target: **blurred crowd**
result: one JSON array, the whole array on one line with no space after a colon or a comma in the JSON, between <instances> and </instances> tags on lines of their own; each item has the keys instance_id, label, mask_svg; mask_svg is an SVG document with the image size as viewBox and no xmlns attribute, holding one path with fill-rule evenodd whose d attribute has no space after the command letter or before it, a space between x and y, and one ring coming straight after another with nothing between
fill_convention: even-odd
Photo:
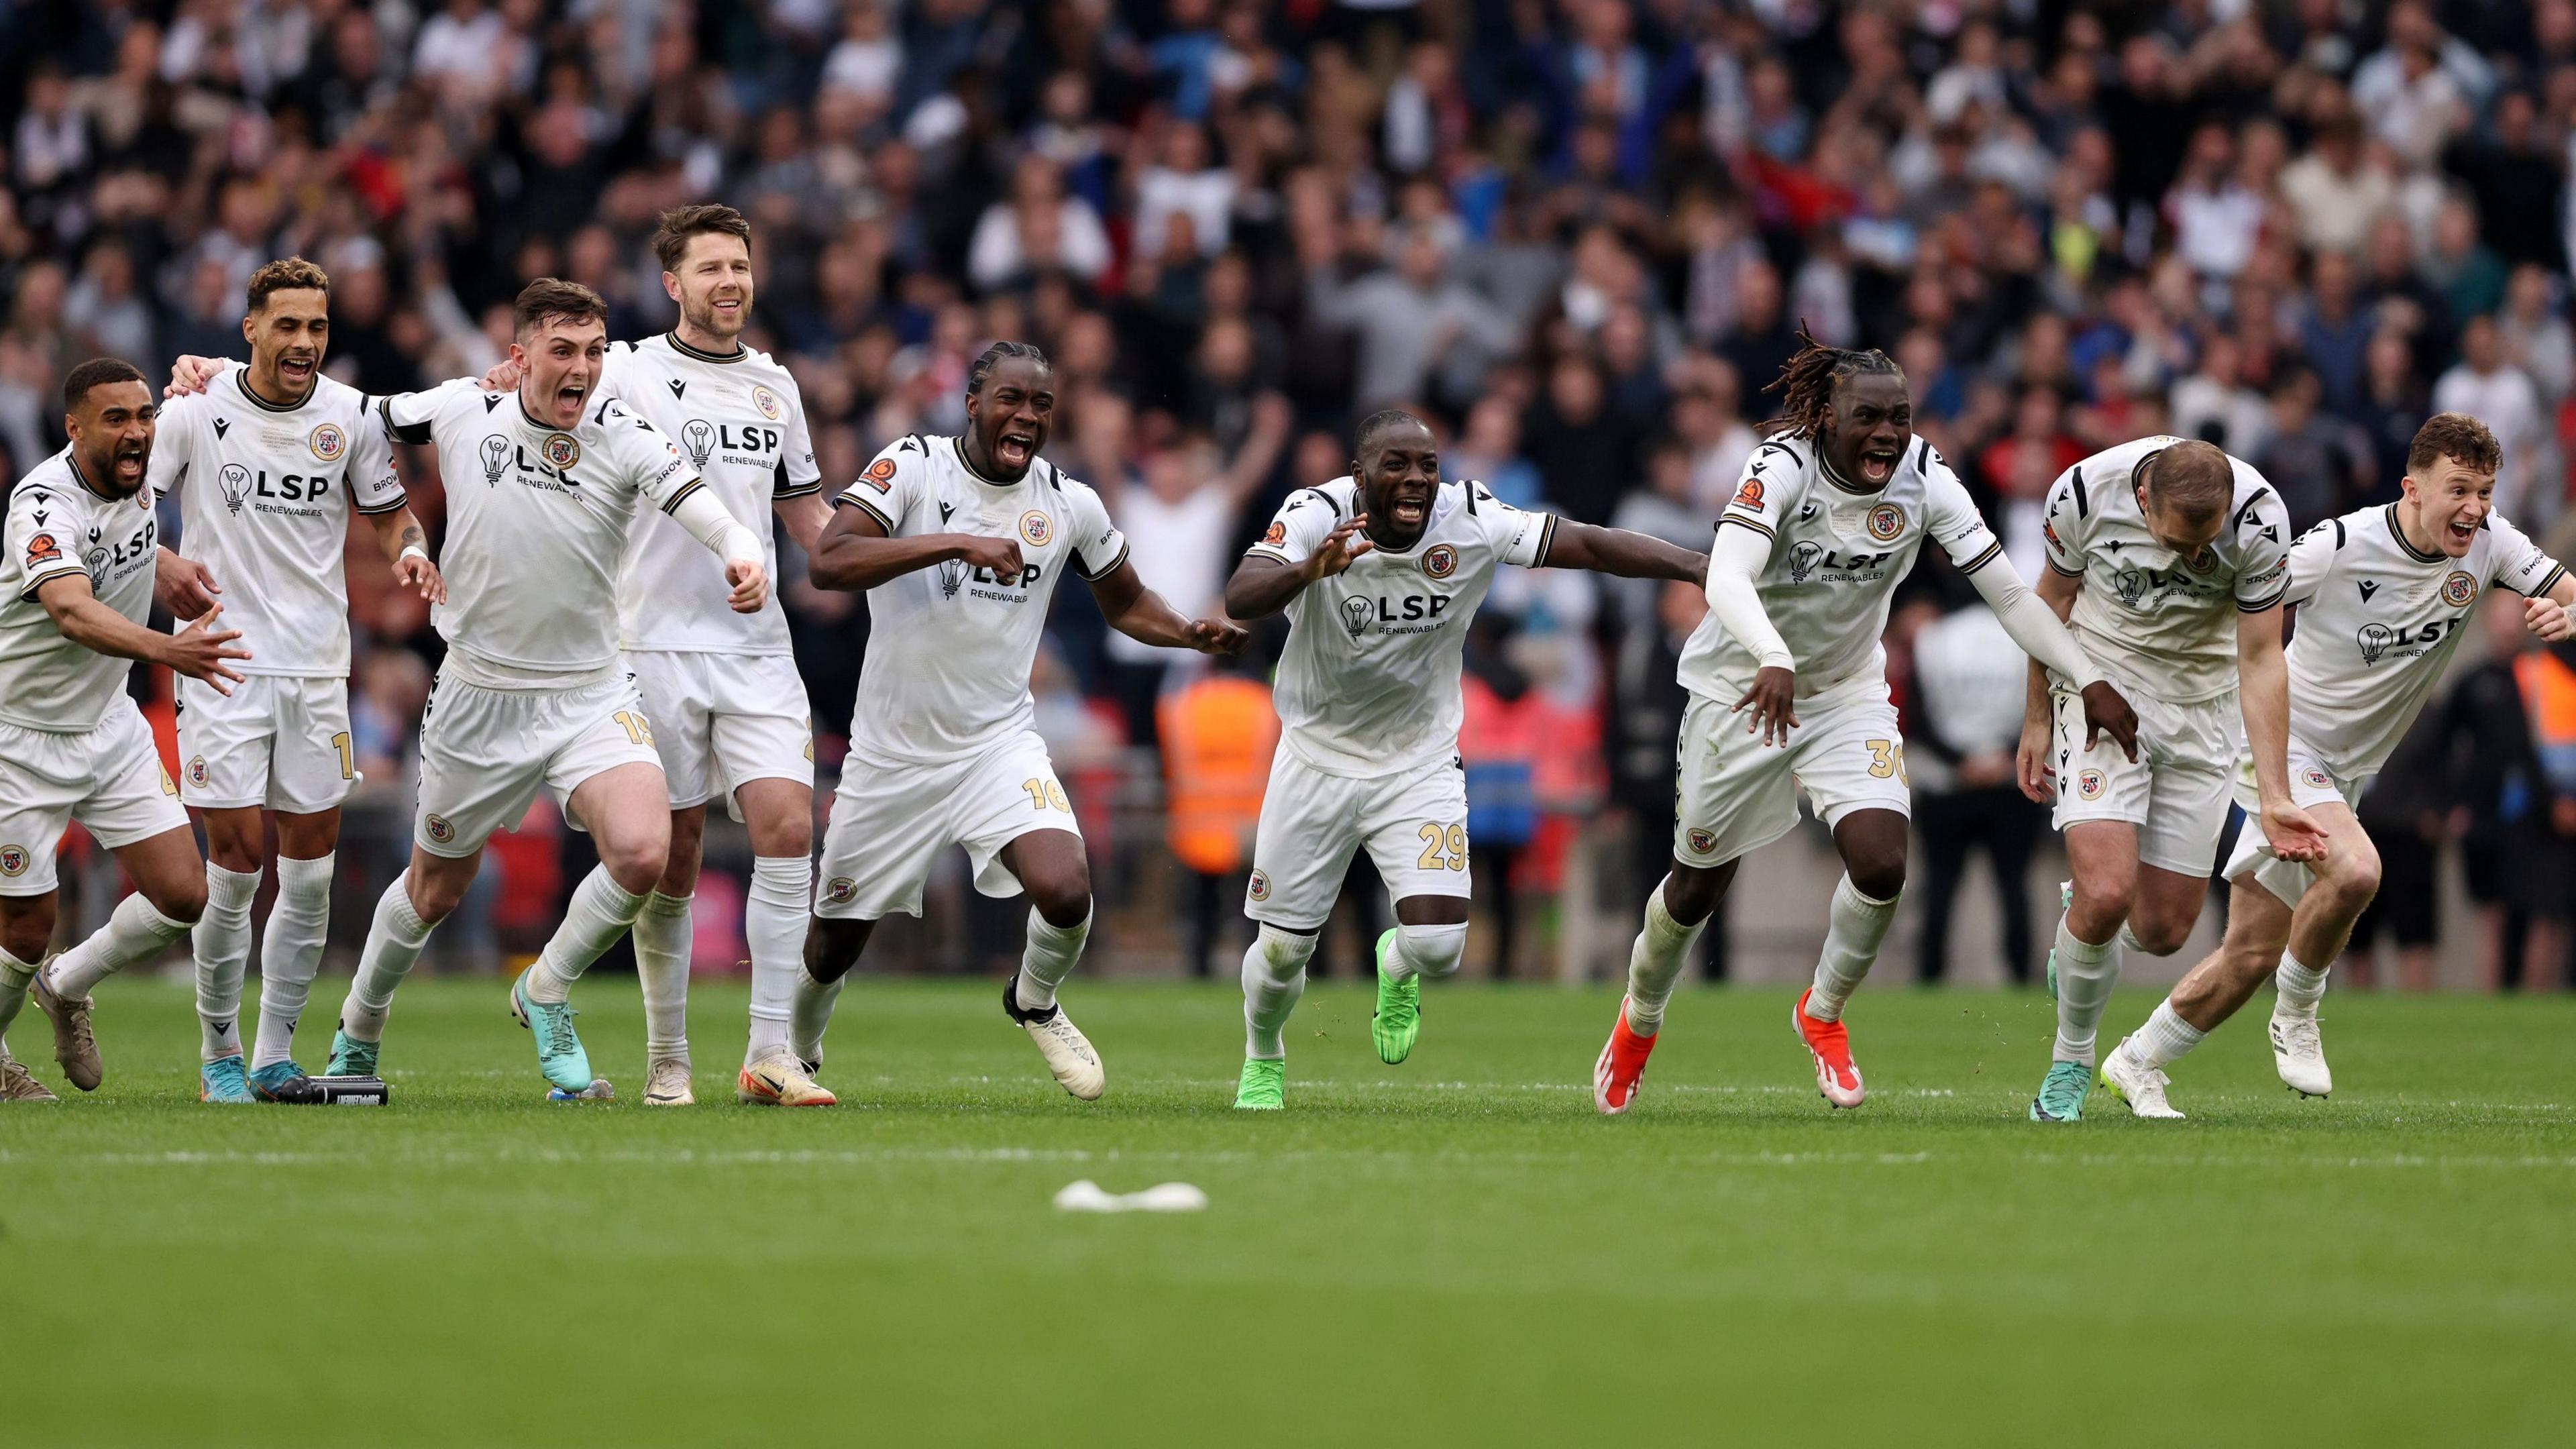
<instances>
[{"instance_id":1,"label":"blurred crowd","mask_svg":"<svg viewBox=\"0 0 2576 1449\"><path fill-rule=\"evenodd\" d=\"M2568 319L2568 166L2576 140L2576 1L2176 0L2074 4L2045 0L823 0L0 0L0 99L13 119L0 160L0 447L12 478L59 443L53 387L73 361L108 352L156 373L178 352L238 354L242 284L260 260L301 252L334 277L332 373L376 394L483 371L507 345L509 296L532 276L569 275L611 299L613 336L638 337L672 320L642 238L661 207L722 198L752 215L761 291L752 339L797 371L827 482L904 432L957 430L966 363L991 338L1034 339L1055 358L1062 405L1050 455L1102 489L1148 580L1185 611L1213 608L1231 564L1288 487L1344 473L1358 414L1405 404L1440 430L1450 477L1478 476L1509 501L1702 543L1798 333L1889 349L1911 378L1918 426L1958 468L2026 578L2040 568L2038 502L2051 479L2088 450L2156 431L2208 437L2261 467L2302 524L2396 495L2407 438L2430 410L2474 411L2506 445L2501 507L2564 553L2576 343ZM1669 824L1674 650L1701 607L1692 594L1530 572L1500 585L1471 643L1469 753L1481 875L1554 890L1571 835L1607 810L1631 825L1636 873L1657 872ZM1037 674L1044 722L1071 774L1142 759L1200 667L1129 648L1067 590ZM373 779L400 781L438 644L418 606L355 567L358 736ZM867 631L863 601L795 586L787 600L824 733L845 722ZM1914 582L1916 625L1959 598L1937 561ZM415 505L439 527L432 460L412 457ZM2576 799L2576 780L2542 773L2541 799Z\"/></svg>"}]
</instances>

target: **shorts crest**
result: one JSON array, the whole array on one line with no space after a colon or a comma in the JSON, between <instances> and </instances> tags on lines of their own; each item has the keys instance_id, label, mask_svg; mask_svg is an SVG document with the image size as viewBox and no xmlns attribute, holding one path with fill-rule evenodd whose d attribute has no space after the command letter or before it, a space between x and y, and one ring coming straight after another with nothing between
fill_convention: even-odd
<instances>
[{"instance_id":1,"label":"shorts crest","mask_svg":"<svg viewBox=\"0 0 2576 1449\"><path fill-rule=\"evenodd\" d=\"M32 862L30 852L23 846L12 844L0 847L0 876L14 878L23 874Z\"/></svg>"},{"instance_id":2,"label":"shorts crest","mask_svg":"<svg viewBox=\"0 0 2576 1449\"><path fill-rule=\"evenodd\" d=\"M454 825L444 817L432 812L424 817L424 831L432 843L444 844L452 842L455 836Z\"/></svg>"},{"instance_id":3,"label":"shorts crest","mask_svg":"<svg viewBox=\"0 0 2576 1449\"><path fill-rule=\"evenodd\" d=\"M1248 894L1250 899L1257 902L1267 900L1271 887L1266 873L1255 869L1249 877Z\"/></svg>"},{"instance_id":4,"label":"shorts crest","mask_svg":"<svg viewBox=\"0 0 2576 1449\"><path fill-rule=\"evenodd\" d=\"M1714 852L1716 841L1713 831L1697 827L1688 829L1685 840L1691 853L1704 855Z\"/></svg>"},{"instance_id":5,"label":"shorts crest","mask_svg":"<svg viewBox=\"0 0 2576 1449\"><path fill-rule=\"evenodd\" d=\"M203 755L197 755L190 760L186 768L189 782L193 785L202 789L208 784L209 774L207 763Z\"/></svg>"},{"instance_id":6,"label":"shorts crest","mask_svg":"<svg viewBox=\"0 0 2576 1449\"><path fill-rule=\"evenodd\" d=\"M825 885L822 898L824 903L835 905L847 903L855 898L857 884L854 878L841 876L831 878Z\"/></svg>"},{"instance_id":7,"label":"shorts crest","mask_svg":"<svg viewBox=\"0 0 2576 1449\"><path fill-rule=\"evenodd\" d=\"M2106 787L2106 777L2100 769L2088 768L2079 772L2077 779L2077 793L2082 800L2096 800L2102 796Z\"/></svg>"}]
</instances>

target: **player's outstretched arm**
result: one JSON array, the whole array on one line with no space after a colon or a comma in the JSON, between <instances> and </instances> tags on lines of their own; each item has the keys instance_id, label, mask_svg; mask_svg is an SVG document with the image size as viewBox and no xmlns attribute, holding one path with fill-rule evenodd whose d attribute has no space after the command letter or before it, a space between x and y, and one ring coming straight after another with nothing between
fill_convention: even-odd
<instances>
[{"instance_id":1,"label":"player's outstretched arm","mask_svg":"<svg viewBox=\"0 0 2576 1449\"><path fill-rule=\"evenodd\" d=\"M770 588L766 558L766 540L736 519L713 492L692 480L677 489L665 511L672 520L723 561L724 575L731 589L729 606L735 613L759 613L767 604Z\"/></svg>"},{"instance_id":2,"label":"player's outstretched arm","mask_svg":"<svg viewBox=\"0 0 2576 1449\"><path fill-rule=\"evenodd\" d=\"M1001 584L1015 583L1024 566L1015 540L951 532L894 538L870 510L845 496L809 551L809 577L816 587L854 592L869 589L907 573L951 561L962 561L988 572Z\"/></svg>"},{"instance_id":3,"label":"player's outstretched arm","mask_svg":"<svg viewBox=\"0 0 2576 1449\"><path fill-rule=\"evenodd\" d=\"M1192 619L1173 609L1160 595L1145 586L1130 560L1122 559L1113 570L1088 582L1107 622L1122 633L1152 646L1194 649L1205 654L1238 654L1248 641L1250 632L1227 618Z\"/></svg>"},{"instance_id":4,"label":"player's outstretched arm","mask_svg":"<svg viewBox=\"0 0 2576 1449\"><path fill-rule=\"evenodd\" d=\"M2086 710L2088 750L2099 736L2107 732L2131 762L2136 761L2136 713L2119 691L2101 677L2054 609L2030 590L1998 548L1967 576L2017 646L2029 656L2035 668L2041 667L2075 684Z\"/></svg>"},{"instance_id":5,"label":"player's outstretched arm","mask_svg":"<svg viewBox=\"0 0 2576 1449\"><path fill-rule=\"evenodd\" d=\"M1753 711L1747 728L1760 733L1765 744L1787 745L1790 729L1799 723L1794 714L1795 660L1764 610L1754 581L1769 561L1774 539L1767 528L1731 518L1720 519L1705 575L1705 591L1712 614L1724 630L1758 660L1754 681L1730 712Z\"/></svg>"},{"instance_id":6,"label":"player's outstretched arm","mask_svg":"<svg viewBox=\"0 0 2576 1449\"><path fill-rule=\"evenodd\" d=\"M2256 773L2261 827L2279 859L2304 862L2323 859L2327 837L2307 814L2293 803L2289 792L2286 753L2288 733L2288 676L2282 636L2285 610L2277 603L2264 609L2240 612L2237 620L2240 709Z\"/></svg>"},{"instance_id":7,"label":"player's outstretched arm","mask_svg":"<svg viewBox=\"0 0 2576 1449\"><path fill-rule=\"evenodd\" d=\"M385 512L364 515L392 567L397 586L416 590L422 598L436 604L446 602L446 588L442 574L427 552L425 529L407 506Z\"/></svg>"},{"instance_id":8,"label":"player's outstretched arm","mask_svg":"<svg viewBox=\"0 0 2576 1449\"><path fill-rule=\"evenodd\" d=\"M1558 517L1538 566L1586 570L1622 577L1662 579L1701 584L1709 575L1710 555L1683 549L1650 535L1622 529L1589 525Z\"/></svg>"},{"instance_id":9,"label":"player's outstretched arm","mask_svg":"<svg viewBox=\"0 0 2576 1449\"><path fill-rule=\"evenodd\" d=\"M239 682L243 677L224 662L251 658L250 651L232 646L240 632L212 630L223 606L214 603L202 616L173 636L137 624L96 598L85 573L73 572L47 578L37 586L37 598L65 639L97 653L165 665L180 674L205 681L222 694L230 695L226 681Z\"/></svg>"},{"instance_id":10,"label":"player's outstretched arm","mask_svg":"<svg viewBox=\"0 0 2576 1449\"><path fill-rule=\"evenodd\" d=\"M2048 804L2055 796L2054 772L2048 764L2052 731L2046 668L2034 654L2028 669L2024 726L2016 754L2016 778L2024 795L2035 802ZM2067 574L2055 566L2047 566L2034 593L2062 625L2070 615L2081 586L2081 574Z\"/></svg>"},{"instance_id":11,"label":"player's outstretched arm","mask_svg":"<svg viewBox=\"0 0 2576 1449\"><path fill-rule=\"evenodd\" d=\"M1224 598L1228 616L1239 621L1266 617L1284 608L1311 583L1342 573L1357 558L1373 550L1375 546L1364 531L1368 516L1363 512L1335 525L1311 553L1294 563L1260 552L1246 555L1226 584Z\"/></svg>"}]
</instances>

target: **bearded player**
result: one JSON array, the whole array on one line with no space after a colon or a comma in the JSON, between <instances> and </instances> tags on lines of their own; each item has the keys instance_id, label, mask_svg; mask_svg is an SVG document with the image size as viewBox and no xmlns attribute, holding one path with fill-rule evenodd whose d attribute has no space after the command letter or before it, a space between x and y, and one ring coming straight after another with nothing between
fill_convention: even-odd
<instances>
[{"instance_id":1,"label":"bearded player","mask_svg":"<svg viewBox=\"0 0 2576 1449\"><path fill-rule=\"evenodd\" d=\"M2073 879L2047 972L2059 1017L2051 1064L2029 1111L2034 1122L2077 1121L2093 1076L2098 1025L2119 972L2124 934L2152 955L2177 950L2197 919L2225 820L2236 764L2248 754L2255 783L2251 819L2280 860L2303 863L2323 857L2327 839L2291 795L2286 758L2289 707L2282 604L2290 584L2288 517L2283 503L2255 469L2206 443L2161 435L2114 447L2074 465L2051 486L2043 517L2049 569L2038 592L2142 711L2137 757L2123 758L2078 738L2078 712L2067 680L2033 664L2016 773L2032 800L2054 799Z\"/></svg>"},{"instance_id":2,"label":"bearded player","mask_svg":"<svg viewBox=\"0 0 2576 1449\"><path fill-rule=\"evenodd\" d=\"M2101 1060L2101 1081L2139 1117L2180 1118L2167 1101L2165 1069L2240 1008L2268 977L2278 980L2269 1030L2278 1075L2294 1091L2322 1098L2332 1090L2317 1018L2329 971L2380 884L2379 857L2353 810L2371 778L2385 763L2440 679L2486 589L2498 586L2522 597L2529 632L2553 643L2570 637L2576 578L2492 509L2501 448L2486 425L2462 413L2429 418L2412 440L2401 500L2320 523L2298 539L2290 554L2288 603L2296 608L2294 633L2286 653L2289 681L2288 789L2326 838L2323 858L2307 865L2282 859L2258 830L2242 830L2224 871L2232 890L2225 941L2189 973L2140 1029ZM2236 788L2250 810L2249 770L2241 768Z\"/></svg>"},{"instance_id":3,"label":"bearded player","mask_svg":"<svg viewBox=\"0 0 2576 1449\"><path fill-rule=\"evenodd\" d=\"M251 277L242 331L251 353L248 366L184 357L173 375L175 398L162 409L152 460L153 490L182 495L182 551L230 583L228 619L256 654L230 694L183 677L177 691L182 799L197 810L207 831L207 907L195 930L204 1101L230 1103L297 1098L293 1039L325 946L342 801L357 781L348 708L349 608L343 558L351 517L364 518L398 585L442 602L445 588L396 475L384 424L363 394L321 374L329 343L329 278L319 266L296 256L263 264ZM237 1021L250 950L250 914L264 864L266 816L273 816L278 834L277 893L262 944L260 1010L246 1070Z\"/></svg>"},{"instance_id":4,"label":"bearded player","mask_svg":"<svg viewBox=\"0 0 2576 1449\"><path fill-rule=\"evenodd\" d=\"M1247 1045L1235 1106L1252 1110L1284 1107L1284 1027L1304 989L1306 965L1356 850L1365 846L1388 885L1397 925L1377 941L1378 1003L1371 1034L1381 1061L1402 1063L1419 1039L1421 979L1451 975L1462 961L1471 903L1466 793L1458 753L1461 659L1469 624L1501 565L1586 569L1622 576L1699 582L1708 558L1636 532L1595 527L1505 505L1478 481L1442 481L1437 443L1422 420L1389 410L1360 423L1350 475L1294 493L1227 583L1227 613L1246 620L1286 610L1292 623L1275 689L1283 733L1264 794L1245 911L1258 928L1242 965Z\"/></svg>"},{"instance_id":5,"label":"bearded player","mask_svg":"<svg viewBox=\"0 0 2576 1449\"><path fill-rule=\"evenodd\" d=\"M1742 857L1795 827L1799 787L1830 832L1846 869L1832 896L1826 940L1811 984L1792 1009L1792 1026L1810 1055L1819 1092L1835 1108L1859 1107L1867 1093L1841 1016L1847 999L1870 969L1896 911L1907 867L1910 800L1897 712L1890 698L1881 643L1893 595L1928 537L1964 572L2021 649L2075 683L2086 728L2134 751L2136 719L2122 693L2100 678L2073 637L2017 575L1962 486L1927 441L1914 435L1906 378L1882 352L1828 348L1809 339L1768 390L1784 405L1718 521L1707 586L1710 611L1684 648L1679 675L1690 694L1680 741L1673 869L1648 898L1643 929L1632 948L1628 995L1595 1068L1596 1107L1608 1115L1630 1107L1690 944L1732 882Z\"/></svg>"},{"instance_id":6,"label":"bearded player","mask_svg":"<svg viewBox=\"0 0 2576 1449\"><path fill-rule=\"evenodd\" d=\"M1036 729L1028 682L1052 595L1068 570L1084 578L1111 627L1148 644L1234 654L1249 635L1227 619L1188 620L1142 584L1097 493L1040 458L1055 417L1054 374L1037 347L1005 340L990 347L970 366L963 437L904 437L880 453L841 497L809 564L818 587L867 590L872 624L843 773L831 809L820 869L822 881L795 994L790 1046L811 1074L822 1061L821 1039L840 988L883 915L919 912L923 886L938 853L952 843L965 846L983 894L1030 896L1024 964L1003 990L1002 1010L1032 1038L1056 1081L1078 1099L1097 1099L1107 1084L1100 1058L1055 997L1088 938L1092 903L1087 859L1072 809Z\"/></svg>"}]
</instances>

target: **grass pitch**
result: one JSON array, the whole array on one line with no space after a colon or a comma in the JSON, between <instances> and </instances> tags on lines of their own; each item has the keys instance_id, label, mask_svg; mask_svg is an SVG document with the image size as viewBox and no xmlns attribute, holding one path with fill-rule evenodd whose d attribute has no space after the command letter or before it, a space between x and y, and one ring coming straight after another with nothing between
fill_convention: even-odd
<instances>
[{"instance_id":1,"label":"grass pitch","mask_svg":"<svg viewBox=\"0 0 2576 1449\"><path fill-rule=\"evenodd\" d=\"M578 995L594 1060L625 1100L550 1106L497 982L417 981L403 992L384 1058L398 1098L390 1111L200 1107L189 995L167 982L111 982L100 994L108 1086L54 1108L0 1108L0 1443L31 1445L1450 1444L2563 1444L2576 1402L2576 1002L2333 997L2326 1024L2339 1095L2302 1103L2273 1081L2257 1004L2177 1071L2185 1123L2140 1123L2098 1091L2080 1127L2022 1120L2045 1060L2052 1010L2041 996L1865 988L1849 1017L1874 1096L1857 1114L1826 1111L1775 991L1684 992L1633 1115L1596 1119L1587 1083L1617 997L1533 987L1431 989L1422 1048L1402 1069L1375 1062L1362 990L1317 987L1292 1023L1288 1113L1231 1113L1241 1008L1233 988L1074 983L1066 997L1110 1066L1111 1095L1090 1106L1064 1097L996 1006L997 985L856 983L842 1001L826 1075L844 1106L794 1114L731 1105L744 995L708 986L694 996L700 1108L641 1108L641 1017L630 980L599 979ZM1212 1199L1194 1216L1062 1214L1050 1197L1083 1176L1120 1191L1181 1179ZM14 1042L65 1098L32 1009ZM322 983L306 1063L318 1066L338 983ZM2142 1020L2152 995L2119 999L2104 1041Z\"/></svg>"}]
</instances>

